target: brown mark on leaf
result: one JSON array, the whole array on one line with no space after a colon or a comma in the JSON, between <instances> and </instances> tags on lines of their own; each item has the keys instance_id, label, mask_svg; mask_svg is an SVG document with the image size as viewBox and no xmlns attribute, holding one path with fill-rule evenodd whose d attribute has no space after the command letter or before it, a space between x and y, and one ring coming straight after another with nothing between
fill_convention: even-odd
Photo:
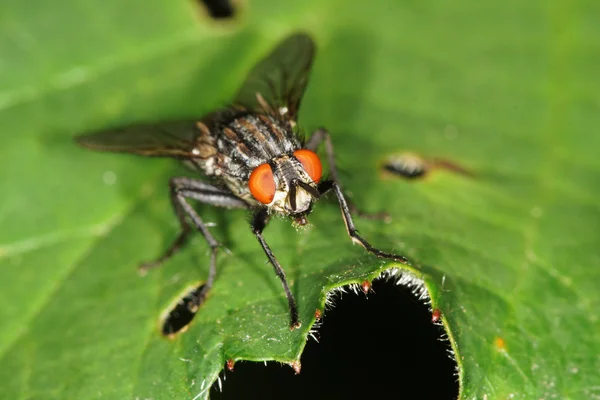
<instances>
[{"instance_id":1,"label":"brown mark on leaf","mask_svg":"<svg viewBox=\"0 0 600 400\"><path fill-rule=\"evenodd\" d=\"M296 360L289 364L293 369L294 370L296 375L300 374L301 370L301 364L299 360Z\"/></svg>"},{"instance_id":2,"label":"brown mark on leaf","mask_svg":"<svg viewBox=\"0 0 600 400\"><path fill-rule=\"evenodd\" d=\"M366 280L365 280L361 283L361 287L364 294L367 295L371 290L372 286L370 281Z\"/></svg>"},{"instance_id":3,"label":"brown mark on leaf","mask_svg":"<svg viewBox=\"0 0 600 400\"><path fill-rule=\"evenodd\" d=\"M434 308L432 312L432 323L437 323L440 321L442 314L440 309L438 308Z\"/></svg>"},{"instance_id":4,"label":"brown mark on leaf","mask_svg":"<svg viewBox=\"0 0 600 400\"><path fill-rule=\"evenodd\" d=\"M226 366L229 371L233 372L234 370L235 361L232 359L228 359L226 363Z\"/></svg>"},{"instance_id":5,"label":"brown mark on leaf","mask_svg":"<svg viewBox=\"0 0 600 400\"><path fill-rule=\"evenodd\" d=\"M321 320L322 316L322 311L320 309L316 309L314 315L316 320L319 321Z\"/></svg>"},{"instance_id":6,"label":"brown mark on leaf","mask_svg":"<svg viewBox=\"0 0 600 400\"><path fill-rule=\"evenodd\" d=\"M173 304L162 318L162 326L161 331L163 335L170 339L174 339L179 334L184 332L188 329L189 325L198 312L199 307L202 303L204 299L200 298L202 289L205 285L201 284L185 291L182 297Z\"/></svg>"},{"instance_id":7,"label":"brown mark on leaf","mask_svg":"<svg viewBox=\"0 0 600 400\"><path fill-rule=\"evenodd\" d=\"M506 349L506 344L505 340L501 337L496 337L494 340L494 344L496 348L500 351L505 351Z\"/></svg>"},{"instance_id":8,"label":"brown mark on leaf","mask_svg":"<svg viewBox=\"0 0 600 400\"><path fill-rule=\"evenodd\" d=\"M472 177L471 173L457 164L444 159L435 159L428 160L417 154L409 152L404 152L391 155L382 162L380 168L382 178L402 178L408 180L415 180L422 179L431 174L431 172L437 169L441 169L446 170L466 176Z\"/></svg>"}]
</instances>

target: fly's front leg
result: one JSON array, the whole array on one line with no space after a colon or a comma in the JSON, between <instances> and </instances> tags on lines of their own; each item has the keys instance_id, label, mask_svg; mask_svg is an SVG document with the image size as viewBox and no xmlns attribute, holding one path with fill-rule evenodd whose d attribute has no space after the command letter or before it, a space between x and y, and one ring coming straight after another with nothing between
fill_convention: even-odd
<instances>
[{"instance_id":1,"label":"fly's front leg","mask_svg":"<svg viewBox=\"0 0 600 400\"><path fill-rule=\"evenodd\" d=\"M287 297L290 315L290 329L293 330L300 327L301 325L298 318L298 313L296 304L287 282L285 273L275 256L263 237L262 233L269 219L269 217L266 209L261 209L255 213L252 223L252 229L274 269L276 274L281 281Z\"/></svg>"},{"instance_id":2,"label":"fly's front leg","mask_svg":"<svg viewBox=\"0 0 600 400\"><path fill-rule=\"evenodd\" d=\"M181 232L164 254L155 261L145 263L140 266L140 271L144 273L149 269L159 266L177 252L187 241L192 230L192 226L202 234L211 249L210 266L207 280L197 297L190 305L190 310L195 311L212 286L216 273L216 257L219 244L209 231L206 225L194 209L186 200L187 198L215 206L231 208L247 208L247 204L226 190L208 184L194 179L183 177L179 177L170 179L170 193L172 205L181 225Z\"/></svg>"},{"instance_id":3,"label":"fly's front leg","mask_svg":"<svg viewBox=\"0 0 600 400\"><path fill-rule=\"evenodd\" d=\"M359 244L367 250L378 257L393 260L403 264L410 265L405 256L385 252L375 248L361 236L358 233L354 225L348 204L338 183L332 180L328 180L320 183L318 188L321 195L325 195L329 190L333 190L338 200L344 221L348 234L353 242Z\"/></svg>"},{"instance_id":4,"label":"fly's front leg","mask_svg":"<svg viewBox=\"0 0 600 400\"><path fill-rule=\"evenodd\" d=\"M315 151L322 142L325 142L325 148L330 171L331 179L339 185L340 185L334 153L334 150L330 135L327 130L323 128L318 128L311 136L305 145L305 148ZM353 202L349 200L346 200L347 205L350 212L366 219L371 219L382 220L389 223L391 220L389 214L385 212L371 213L365 212L357 208Z\"/></svg>"},{"instance_id":5,"label":"fly's front leg","mask_svg":"<svg viewBox=\"0 0 600 400\"><path fill-rule=\"evenodd\" d=\"M316 151L319 145L323 142L325 142L325 148L327 156L327 160L329 165L330 173L332 180L339 182L338 178L337 169L334 156L334 150L330 135L327 130L323 128L320 128L313 132L313 133L305 145L305 148L312 151Z\"/></svg>"}]
</instances>

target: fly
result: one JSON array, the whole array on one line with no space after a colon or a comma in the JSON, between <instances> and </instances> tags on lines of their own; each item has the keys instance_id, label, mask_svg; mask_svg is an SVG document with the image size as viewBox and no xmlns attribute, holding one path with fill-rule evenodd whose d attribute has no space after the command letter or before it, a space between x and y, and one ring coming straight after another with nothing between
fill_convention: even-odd
<instances>
[{"instance_id":1,"label":"fly","mask_svg":"<svg viewBox=\"0 0 600 400\"><path fill-rule=\"evenodd\" d=\"M289 304L290 326L292 330L301 326L295 300L287 282L285 272L262 234L272 214L290 217L296 224L305 225L315 201L330 191L336 195L350 239L378 257L408 264L406 257L377 250L357 232L351 214L355 207L346 200L339 182L334 159L333 145L328 131L322 128L315 131L306 142L302 139L297 126L298 110L307 84L315 50L314 42L307 34L297 33L285 39L252 69L230 106L214 111L200 120L178 121L136 125L77 136L76 141L81 145L95 150L132 153L137 155L175 158L205 176L206 180L184 177L175 177L170 179L170 198L181 227L180 233L160 258L140 265L142 271L161 265L184 245L195 229L202 234L211 249L209 273L205 284L195 298L192 308L196 309L203 302L215 279L217 251L220 245L210 232L207 225L189 203L188 199L218 207L247 209L252 211L251 228L282 284ZM321 161L315 150L324 142L331 179L323 179Z\"/></svg>"}]
</instances>

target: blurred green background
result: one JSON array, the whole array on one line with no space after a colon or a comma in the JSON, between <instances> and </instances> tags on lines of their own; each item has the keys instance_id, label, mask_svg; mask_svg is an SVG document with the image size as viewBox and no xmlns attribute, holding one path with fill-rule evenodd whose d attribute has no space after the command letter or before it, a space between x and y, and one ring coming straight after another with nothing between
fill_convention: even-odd
<instances>
[{"instance_id":1,"label":"blurred green background","mask_svg":"<svg viewBox=\"0 0 600 400\"><path fill-rule=\"evenodd\" d=\"M334 287L373 278L392 266L375 259L348 241L335 203L324 200L315 208L308 231L297 233L287 221L274 221L264 233L291 279L303 322L302 329L289 333L284 292L247 227L245 212L221 212L202 206L202 214L232 254L222 253L215 289L187 333L172 342L159 337L159 317L187 287L205 279L208 259L206 246L200 237L160 270L140 279L135 265L158 256L178 231L169 203L166 182L170 176L190 173L170 161L85 152L71 141L76 133L127 123L199 116L228 102L251 66L287 34L300 29L313 35L319 50L300 114L300 124L307 132L324 125L332 132L344 186L363 210L391 212L392 224L357 219L358 229L377 246L407 253L441 313L457 356L462 399L546 398L587 399L600 397L598 382L599 359L600 206L599 116L600 3L589 1L376 1L372 2L324 1L284 2L260 0L237 2L235 18L221 23L209 18L201 3L182 1L22 2L6 0L0 4L0 314L0 398L204 398L227 359L292 362L300 357L315 310L322 307L327 292ZM404 151L452 161L472 172L473 178L441 170L418 182L381 178L378 168L384 157Z\"/></svg>"}]
</instances>

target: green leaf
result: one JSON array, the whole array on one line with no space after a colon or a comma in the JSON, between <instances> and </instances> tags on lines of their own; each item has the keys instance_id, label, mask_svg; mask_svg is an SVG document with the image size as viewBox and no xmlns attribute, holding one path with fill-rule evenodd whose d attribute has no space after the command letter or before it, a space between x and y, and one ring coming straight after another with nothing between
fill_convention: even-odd
<instances>
[{"instance_id":1,"label":"green leaf","mask_svg":"<svg viewBox=\"0 0 600 400\"><path fill-rule=\"evenodd\" d=\"M339 1L285 2L245 1L234 20L222 24L209 20L199 4L164 0L91 2L64 1L34 5L10 0L0 5L0 161L0 321L0 398L189 398L205 396L227 360L274 360L289 363L299 359L316 310L322 308L328 292L336 287L374 278L398 265L384 263L349 242L335 202L322 199L311 216L312 228L297 233L286 220L273 220L264 234L287 272L300 308L301 329L289 332L285 293L248 228L246 213L200 207L204 219L218 223L212 230L231 252L219 255L217 283L188 331L171 342L160 335L160 317L188 288L206 279L208 262L207 247L200 236L162 268L141 279L135 270L140 261L157 258L175 236L178 228L168 200L167 178L188 172L170 161L86 152L71 142L75 133L131 122L200 116L227 103L251 66L288 33L301 28L315 36L319 50L299 121L307 132L321 125L331 130L344 186L362 210L391 212L393 223L356 219L359 229L376 247L404 252L415 262L414 274L425 283L433 306L440 309L458 359L462 398L598 398L600 279L600 185L598 87L599 9L596 2L447 1L371 3ZM437 168L425 180L382 179L378 169L385 156L407 151L452 161L472 172L472 177Z\"/></svg>"}]
</instances>

